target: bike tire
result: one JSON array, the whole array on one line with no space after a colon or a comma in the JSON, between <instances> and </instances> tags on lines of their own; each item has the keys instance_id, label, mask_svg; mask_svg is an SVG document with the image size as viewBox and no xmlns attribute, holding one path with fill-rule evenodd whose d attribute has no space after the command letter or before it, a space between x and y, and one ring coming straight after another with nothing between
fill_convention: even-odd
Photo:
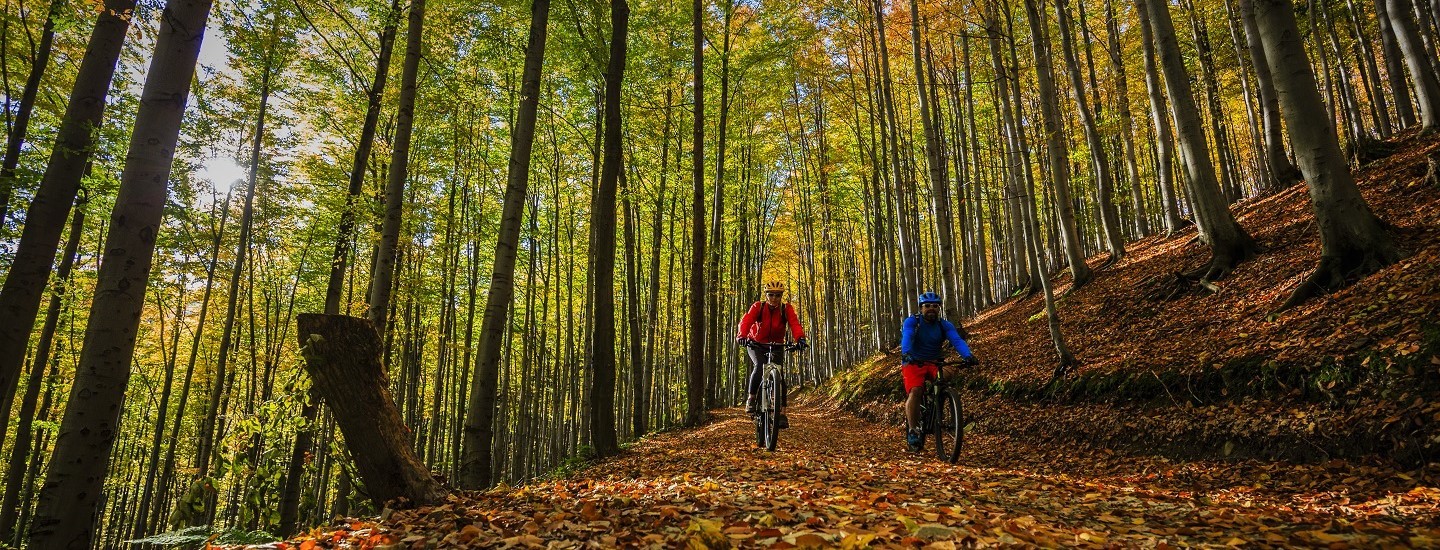
<instances>
[{"instance_id":1,"label":"bike tire","mask_svg":"<svg viewBox=\"0 0 1440 550\"><path fill-rule=\"evenodd\" d=\"M762 399L764 399L765 418L763 424L765 432L764 445L767 451L774 451L778 444L778 436L779 432L778 423L780 411L780 393L781 383L778 370L770 369L765 374L762 393Z\"/></svg>"},{"instance_id":2,"label":"bike tire","mask_svg":"<svg viewBox=\"0 0 1440 550\"><path fill-rule=\"evenodd\" d=\"M952 389L942 389L937 396L938 405L935 410L932 425L935 438L935 445L937 457L942 460L952 464L956 462L963 446L964 429L963 410L961 402L958 396Z\"/></svg>"}]
</instances>

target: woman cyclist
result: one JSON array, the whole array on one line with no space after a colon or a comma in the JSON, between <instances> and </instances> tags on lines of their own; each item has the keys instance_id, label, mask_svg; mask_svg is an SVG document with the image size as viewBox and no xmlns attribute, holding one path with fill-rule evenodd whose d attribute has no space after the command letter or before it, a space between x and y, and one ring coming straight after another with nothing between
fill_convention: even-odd
<instances>
[{"instance_id":1,"label":"woman cyclist","mask_svg":"<svg viewBox=\"0 0 1440 550\"><path fill-rule=\"evenodd\" d=\"M772 354L776 364L783 364L787 328L796 341L798 350L804 350L808 344L794 307L783 299L786 289L783 282L773 281L764 285L765 299L754 303L741 319L737 332L737 343L746 347L752 363L748 376L746 410L751 416L756 413L756 396L761 387L762 368ZM788 427L788 420L783 413L783 399L782 411L777 420L779 428Z\"/></svg>"}]
</instances>

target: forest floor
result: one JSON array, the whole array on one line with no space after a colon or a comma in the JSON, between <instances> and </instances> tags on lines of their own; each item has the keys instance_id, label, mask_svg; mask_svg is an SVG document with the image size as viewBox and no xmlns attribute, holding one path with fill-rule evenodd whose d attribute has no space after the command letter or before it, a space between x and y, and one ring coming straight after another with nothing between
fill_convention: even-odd
<instances>
[{"instance_id":1,"label":"forest floor","mask_svg":"<svg viewBox=\"0 0 1440 550\"><path fill-rule=\"evenodd\" d=\"M1236 218L1267 249L1211 288L1184 284L1175 275L1209 259L1193 228L1132 243L1126 257L1071 293L1068 274L1057 278L1064 335L1081 364L1067 376L1053 376L1055 361L1037 295L1014 298L965 323L982 365L954 378L967 406L967 444L957 466L902 450L898 353L880 353L804 394L776 453L753 450L753 426L737 409L722 409L702 428L651 435L615 457L562 478L456 496L444 506L389 512L380 520L349 520L271 548L571 547L625 547L984 546L1178 547L1203 546L1440 547L1440 300L1440 187L1423 182L1426 156L1440 151L1440 135L1390 141L1392 151L1355 172L1363 194L1408 254L1404 260L1338 291L1277 313L1276 309L1318 262L1319 244L1304 184L1235 205Z\"/></svg>"},{"instance_id":2,"label":"forest floor","mask_svg":"<svg viewBox=\"0 0 1440 550\"><path fill-rule=\"evenodd\" d=\"M1180 462L1077 444L1041 445L997 435L970 436L957 465L905 451L901 432L896 426L871 422L814 399L791 410L791 424L774 453L753 448L754 424L737 409L716 410L716 419L700 429L651 435L615 458L563 478L454 497L442 506L392 512L381 522L354 520L314 531L309 537L267 548L655 547L726 548L864 547L869 546L947 548L962 546L1192 547L1422 547L1440 545L1440 489L1420 482L1414 475L1377 464L1341 461L1302 465L1257 460Z\"/></svg>"}]
</instances>

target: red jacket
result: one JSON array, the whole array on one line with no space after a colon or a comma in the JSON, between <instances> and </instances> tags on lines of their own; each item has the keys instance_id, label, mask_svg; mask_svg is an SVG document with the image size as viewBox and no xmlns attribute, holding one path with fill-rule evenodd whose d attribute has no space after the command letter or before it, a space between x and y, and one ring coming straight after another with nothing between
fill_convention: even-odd
<instances>
[{"instance_id":1,"label":"red jacket","mask_svg":"<svg viewBox=\"0 0 1440 550\"><path fill-rule=\"evenodd\" d=\"M739 324L737 338L748 338L759 343L785 343L785 326L788 325L790 331L796 340L804 337L804 333L797 315L792 305L787 302L782 305L783 313L772 308L764 301L759 301L754 303L742 318Z\"/></svg>"}]
</instances>

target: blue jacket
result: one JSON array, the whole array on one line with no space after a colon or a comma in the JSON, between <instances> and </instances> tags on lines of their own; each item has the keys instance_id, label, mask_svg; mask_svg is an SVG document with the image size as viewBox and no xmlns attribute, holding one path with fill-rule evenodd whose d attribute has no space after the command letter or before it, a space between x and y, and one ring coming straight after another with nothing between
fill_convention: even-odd
<instances>
[{"instance_id":1,"label":"blue jacket","mask_svg":"<svg viewBox=\"0 0 1440 550\"><path fill-rule=\"evenodd\" d=\"M922 316L917 314L905 319L902 326L901 341L901 350L908 361L939 361L942 357L942 347L945 340L949 340L962 357L969 358L973 356L967 344L950 321L943 318L934 323L925 321Z\"/></svg>"}]
</instances>

